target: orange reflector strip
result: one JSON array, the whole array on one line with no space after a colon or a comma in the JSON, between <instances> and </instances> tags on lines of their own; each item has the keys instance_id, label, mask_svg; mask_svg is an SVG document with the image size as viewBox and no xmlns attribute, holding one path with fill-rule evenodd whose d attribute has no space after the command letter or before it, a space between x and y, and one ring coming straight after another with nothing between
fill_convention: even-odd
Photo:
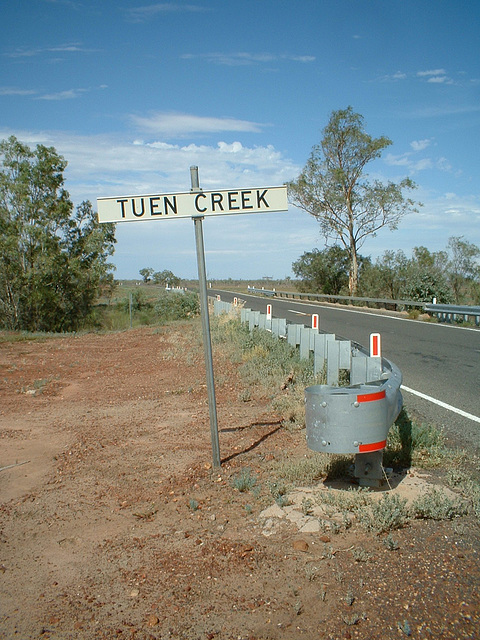
<instances>
[{"instance_id":1,"label":"orange reflector strip","mask_svg":"<svg viewBox=\"0 0 480 640\"><path fill-rule=\"evenodd\" d=\"M376 393L366 394L357 395L357 402L361 403L364 402L369 402L379 400L385 398L386 394L386 393L385 389L381 391Z\"/></svg>"},{"instance_id":2,"label":"orange reflector strip","mask_svg":"<svg viewBox=\"0 0 480 640\"><path fill-rule=\"evenodd\" d=\"M362 453L371 452L383 449L386 447L386 440L380 442L369 444L360 444L359 447L359 452Z\"/></svg>"}]
</instances>

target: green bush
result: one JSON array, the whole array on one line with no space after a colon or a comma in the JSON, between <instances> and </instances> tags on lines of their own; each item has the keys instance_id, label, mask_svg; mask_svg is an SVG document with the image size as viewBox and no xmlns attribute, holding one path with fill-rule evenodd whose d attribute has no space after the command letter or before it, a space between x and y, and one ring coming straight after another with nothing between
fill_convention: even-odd
<instances>
[{"instance_id":1,"label":"green bush","mask_svg":"<svg viewBox=\"0 0 480 640\"><path fill-rule=\"evenodd\" d=\"M459 469L450 469L447 475L447 481L449 485L457 490L461 491L462 495L467 501L469 512L473 514L476 518L480 519L480 484L478 479L472 477L464 471Z\"/></svg>"},{"instance_id":2,"label":"green bush","mask_svg":"<svg viewBox=\"0 0 480 640\"><path fill-rule=\"evenodd\" d=\"M224 314L213 318L211 324L213 344L222 344L222 352L229 357L231 361L240 365L238 370L243 384L248 391L241 399L253 400L256 395L268 396L271 400L273 409L282 415L286 427L303 428L305 424L304 397L304 387L315 383L313 372L313 357L309 360L301 360L298 351L284 340L278 338L267 331L256 328L251 331L246 323L241 323L239 319Z\"/></svg>"},{"instance_id":3,"label":"green bush","mask_svg":"<svg viewBox=\"0 0 480 640\"><path fill-rule=\"evenodd\" d=\"M146 309L152 309L153 305L151 301L147 299L146 293L142 289L138 289L131 292L129 296L124 298L119 304L120 308L127 313L130 311L130 307L133 312L142 311Z\"/></svg>"},{"instance_id":4,"label":"green bush","mask_svg":"<svg viewBox=\"0 0 480 640\"><path fill-rule=\"evenodd\" d=\"M319 493L318 497L323 504L329 505L340 511L346 511L351 513L355 513L372 504L371 495L368 489L360 487L358 488L350 488L346 491L335 491L331 490Z\"/></svg>"},{"instance_id":5,"label":"green bush","mask_svg":"<svg viewBox=\"0 0 480 640\"><path fill-rule=\"evenodd\" d=\"M199 315L200 311L199 299L197 293L189 292L166 291L159 296L154 306L155 313L160 321L171 321L191 318Z\"/></svg>"}]
</instances>

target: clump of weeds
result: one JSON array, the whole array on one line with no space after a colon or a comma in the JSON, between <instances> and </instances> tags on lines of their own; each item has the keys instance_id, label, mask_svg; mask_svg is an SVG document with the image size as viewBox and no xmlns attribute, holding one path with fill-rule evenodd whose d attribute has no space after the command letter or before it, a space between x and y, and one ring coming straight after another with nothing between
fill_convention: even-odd
<instances>
[{"instance_id":1,"label":"clump of weeds","mask_svg":"<svg viewBox=\"0 0 480 640\"><path fill-rule=\"evenodd\" d=\"M418 518L438 520L450 520L461 515L465 515L466 511L466 505L459 499L454 500L436 487L432 487L425 493L414 500L411 506L411 512L413 517Z\"/></svg>"},{"instance_id":2,"label":"clump of weeds","mask_svg":"<svg viewBox=\"0 0 480 640\"><path fill-rule=\"evenodd\" d=\"M274 472L278 477L289 482L294 486L310 486L326 475L329 461L327 455L318 454L299 459L291 460L285 460L280 462L275 465Z\"/></svg>"},{"instance_id":3,"label":"clump of weeds","mask_svg":"<svg viewBox=\"0 0 480 640\"><path fill-rule=\"evenodd\" d=\"M408 520L407 500L395 494L384 493L379 501L373 503L368 507L366 507L358 512L358 517L361 524L366 530L377 534L386 533L392 530L398 529L404 526Z\"/></svg>"},{"instance_id":4,"label":"clump of weeds","mask_svg":"<svg viewBox=\"0 0 480 640\"><path fill-rule=\"evenodd\" d=\"M199 509L199 504L197 500L192 498L189 501L188 505L190 510L195 511Z\"/></svg>"},{"instance_id":5,"label":"clump of weeds","mask_svg":"<svg viewBox=\"0 0 480 640\"><path fill-rule=\"evenodd\" d=\"M281 480L275 482L269 482L269 488L271 493L276 503L281 507L288 506L286 505L290 504L288 497L288 492L289 488L287 484Z\"/></svg>"},{"instance_id":6,"label":"clump of weeds","mask_svg":"<svg viewBox=\"0 0 480 640\"><path fill-rule=\"evenodd\" d=\"M393 537L390 532L383 540L383 543L388 550L393 551L398 550L400 545L399 544Z\"/></svg>"},{"instance_id":7,"label":"clump of weeds","mask_svg":"<svg viewBox=\"0 0 480 640\"><path fill-rule=\"evenodd\" d=\"M238 473L234 475L231 479L231 485L237 490L242 493L252 490L257 486L257 482L258 478L249 468L244 468Z\"/></svg>"}]
</instances>

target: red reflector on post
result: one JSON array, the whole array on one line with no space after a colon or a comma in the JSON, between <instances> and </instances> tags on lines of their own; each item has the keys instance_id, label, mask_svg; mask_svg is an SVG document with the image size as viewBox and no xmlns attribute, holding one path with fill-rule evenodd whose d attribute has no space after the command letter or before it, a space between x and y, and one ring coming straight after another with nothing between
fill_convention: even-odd
<instances>
[{"instance_id":1,"label":"red reflector on post","mask_svg":"<svg viewBox=\"0 0 480 640\"><path fill-rule=\"evenodd\" d=\"M386 447L386 440L380 442L368 444L360 444L359 447L359 453L364 453L371 452L383 449Z\"/></svg>"},{"instance_id":2,"label":"red reflector on post","mask_svg":"<svg viewBox=\"0 0 480 640\"><path fill-rule=\"evenodd\" d=\"M381 357L381 337L379 333L373 333L371 334L370 335L370 356L373 357Z\"/></svg>"},{"instance_id":3,"label":"red reflector on post","mask_svg":"<svg viewBox=\"0 0 480 640\"><path fill-rule=\"evenodd\" d=\"M376 393L365 394L357 395L357 401L358 403L369 402L378 400L382 399L386 397L386 392L387 391L383 390Z\"/></svg>"}]
</instances>

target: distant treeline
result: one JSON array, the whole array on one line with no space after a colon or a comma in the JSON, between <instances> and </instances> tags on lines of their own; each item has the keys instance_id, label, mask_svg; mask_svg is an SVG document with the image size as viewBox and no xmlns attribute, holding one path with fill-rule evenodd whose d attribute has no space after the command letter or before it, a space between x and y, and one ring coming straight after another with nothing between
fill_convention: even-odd
<instances>
[{"instance_id":1,"label":"distant treeline","mask_svg":"<svg viewBox=\"0 0 480 640\"><path fill-rule=\"evenodd\" d=\"M449 240L445 250L433 252L422 246L414 248L409 258L403 251L385 251L383 255L374 262L368 257L359 256L359 284L357 295L367 297L402 299L430 302L436 297L438 303L472 304L476 305L480 304L480 248L461 237L452 236ZM316 249L305 253L291 266L298 280L297 287L302 292L322 293L333 295L349 295L349 256L347 251L338 246L333 246L322 250Z\"/></svg>"}]
</instances>

